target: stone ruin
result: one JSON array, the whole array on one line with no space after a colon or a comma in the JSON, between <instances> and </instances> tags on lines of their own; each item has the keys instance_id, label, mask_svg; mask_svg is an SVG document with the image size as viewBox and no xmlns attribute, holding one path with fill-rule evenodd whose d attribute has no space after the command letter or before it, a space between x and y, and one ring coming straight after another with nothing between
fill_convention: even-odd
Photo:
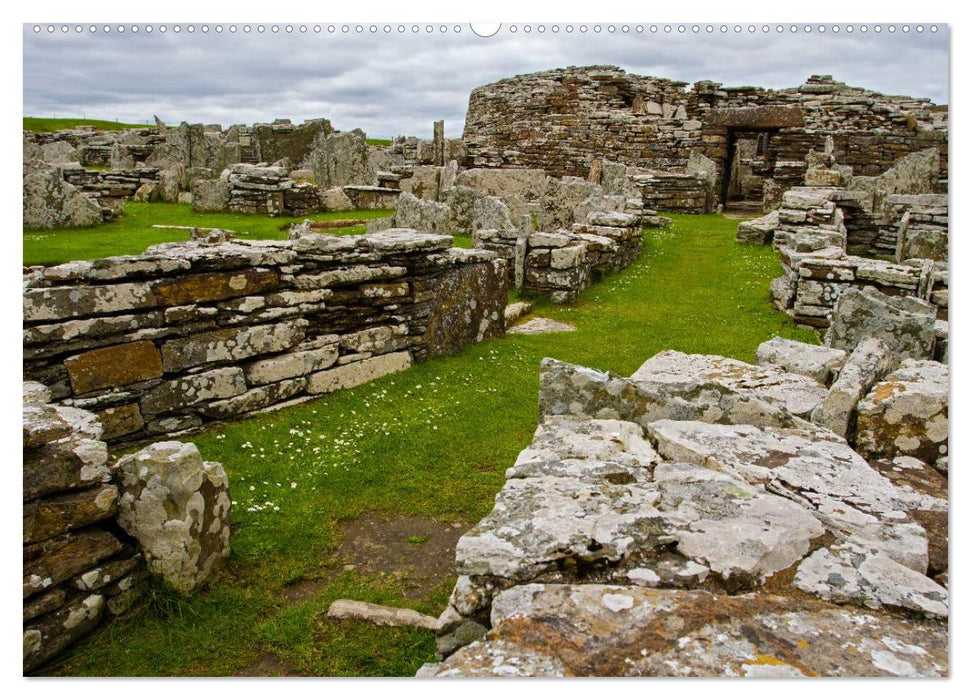
<instances>
[{"instance_id":1,"label":"stone ruin","mask_svg":"<svg viewBox=\"0 0 971 700\"><path fill-rule=\"evenodd\" d=\"M52 402L51 392L40 383L23 382L23 667L25 674L51 660L106 619L126 613L145 592L150 575L183 594L197 588L229 553L229 521L231 505L226 475L220 463L204 462L192 443L167 442L155 444L113 463L110 458L99 419L89 411Z\"/></svg>"},{"instance_id":2,"label":"stone ruin","mask_svg":"<svg viewBox=\"0 0 971 700\"><path fill-rule=\"evenodd\" d=\"M938 150L940 169L937 191L947 190L947 107L932 104L929 100L886 95L840 83L829 76L813 75L800 87L774 91L750 86L728 87L709 81L698 81L686 90L688 83L631 74L611 65L563 68L509 78L472 90L463 136L467 167L508 168L540 168L554 176L586 176L592 161L603 157L654 173L659 200L645 197L646 206L696 212L702 187L692 184L690 155L701 154L715 164L712 187L715 204L745 203L759 209L765 197L771 210L779 193L803 183L805 158L810 151L821 150L829 138L836 158L858 176L877 176L890 168L901 156L932 148Z\"/></svg>"},{"instance_id":3,"label":"stone ruin","mask_svg":"<svg viewBox=\"0 0 971 700\"><path fill-rule=\"evenodd\" d=\"M55 401L97 413L107 441L132 440L177 432L360 384L435 356L457 352L464 345L504 335L505 263L494 252L452 248L452 237L394 228L370 235L345 237L306 233L286 241L229 240L217 235L208 240L154 246L145 253L34 269L25 277L23 314L24 378L47 384Z\"/></svg>"},{"instance_id":4,"label":"stone ruin","mask_svg":"<svg viewBox=\"0 0 971 700\"><path fill-rule=\"evenodd\" d=\"M776 306L791 315L800 325L825 329L837 322L833 310L848 290L870 290L893 297L887 301L901 318L913 314L936 321L933 332L937 337L938 359L946 361L948 326L948 196L932 192L938 175L938 154L934 149L903 157L893 168L876 177L855 177L825 154L812 154L807 161L806 181L832 185L794 188L784 192L778 209L759 219L740 223L736 239L741 243L762 245L769 242L779 251L784 274L772 282L771 289Z\"/></svg>"},{"instance_id":5,"label":"stone ruin","mask_svg":"<svg viewBox=\"0 0 971 700\"><path fill-rule=\"evenodd\" d=\"M180 591L196 587L228 549L226 475L188 446L165 441L110 466L104 443L145 441L348 388L504 332L508 285L568 302L602 274L627 266L639 254L642 227L668 223L656 210L702 213L738 203L772 212L739 228L740 242L774 243L786 273L771 286L776 303L804 325L826 330L825 348L776 339L760 346L755 365L709 356L661 353L628 379L547 359L541 368L540 427L511 470L494 511L458 542L458 583L436 627L440 660L419 675L947 675L947 664L947 315L947 111L924 100L879 95L815 75L802 87L778 91L678 83L596 66L520 76L473 91L463 140L447 140L438 121L431 141L401 137L389 146L370 146L362 131L335 132L326 120L229 128L186 125L104 134L85 130L24 136L24 225L42 227L90 225L116 216L124 199L191 202L196 210L303 216L326 209L395 208L390 219L369 221L365 236L334 237L295 227L288 241L237 241L219 232L187 244L156 245L144 254L26 270L24 292L24 378L47 385L25 384L24 668L29 671L54 656L106 616L127 609L150 572ZM213 499L197 521L177 517L192 498L165 475L188 474ZM199 557L168 559L177 542L211 532ZM475 250L452 249L451 234L472 235Z\"/></svg>"},{"instance_id":6,"label":"stone ruin","mask_svg":"<svg viewBox=\"0 0 971 700\"><path fill-rule=\"evenodd\" d=\"M368 221L367 229L373 232L389 226L408 226L427 231L472 233L475 248L494 251L508 261L509 286L545 294L561 304L574 301L582 290L608 272L625 268L640 254L642 225L665 225L668 220L645 208L625 172L617 173L607 187L579 177L552 178L540 170L500 170L478 169L459 170L456 163L426 171L437 178L438 186L422 189L422 197L402 191L393 217Z\"/></svg>"},{"instance_id":7,"label":"stone ruin","mask_svg":"<svg viewBox=\"0 0 971 700\"><path fill-rule=\"evenodd\" d=\"M921 340L904 332L891 339L874 337L822 347L776 338L759 347L755 366L727 358L665 351L649 359L629 378L546 359L540 371L540 422L533 439L509 470L493 511L460 539L455 550L458 580L437 625L439 662L422 667L419 677L488 676L948 676L947 445L948 368L943 363L912 357ZM829 429L838 406L853 414L852 430ZM887 319L873 314L868 329Z\"/></svg>"}]
</instances>

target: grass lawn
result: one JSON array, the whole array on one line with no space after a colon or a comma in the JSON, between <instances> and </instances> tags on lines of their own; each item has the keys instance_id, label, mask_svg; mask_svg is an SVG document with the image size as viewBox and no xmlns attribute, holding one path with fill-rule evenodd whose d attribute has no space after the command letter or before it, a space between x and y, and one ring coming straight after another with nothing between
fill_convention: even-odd
<instances>
[{"instance_id":1,"label":"grass lawn","mask_svg":"<svg viewBox=\"0 0 971 700\"><path fill-rule=\"evenodd\" d=\"M367 210L326 213L294 218L228 213L211 213L195 212L189 204L143 203L125 202L123 215L113 222L92 227L46 230L24 229L23 248L23 265L45 265L119 255L141 254L149 246L164 242L189 240L189 231L151 228L153 224L227 229L236 232L240 238L265 239L286 239L288 225L305 220L367 219L391 216L393 210ZM365 231L363 225L328 231L340 235L360 234ZM465 246L472 246L470 238Z\"/></svg>"},{"instance_id":2,"label":"grass lawn","mask_svg":"<svg viewBox=\"0 0 971 700\"><path fill-rule=\"evenodd\" d=\"M392 145L393 141L392 139L372 138L367 138L366 141L367 144L373 146L388 146Z\"/></svg>"},{"instance_id":3,"label":"grass lawn","mask_svg":"<svg viewBox=\"0 0 971 700\"><path fill-rule=\"evenodd\" d=\"M121 123L116 121L72 118L49 118L23 117L23 130L44 133L53 132L75 128L81 126L90 126L103 131L113 131L134 128L145 128L155 125Z\"/></svg>"},{"instance_id":4,"label":"grass lawn","mask_svg":"<svg viewBox=\"0 0 971 700\"><path fill-rule=\"evenodd\" d=\"M529 336L516 335L467 347L456 356L432 360L400 373L296 407L213 428L194 439L206 459L224 463L232 486L234 528L231 559L206 589L187 599L158 592L135 613L110 623L75 648L47 672L62 675L220 675L257 672L317 675L412 675L422 663L433 660L433 633L378 627L361 622L329 620L321 615L336 597L408 606L436 616L442 610L454 580L445 576L434 589L416 596L394 575L345 568L335 556L345 529L365 516L411 516L470 525L488 513L518 452L529 443L537 422L538 367L545 356L629 375L647 358L664 349L720 354L752 362L757 345L775 335L818 343L815 333L795 328L791 320L769 304L768 284L781 271L776 253L768 247L738 246L733 239L737 222L717 216L674 216L669 230L646 230L643 253L629 268L585 292L575 306L563 307L537 301L536 313L578 325L577 332ZM420 560L424 539L416 532L401 537Z\"/></svg>"}]
</instances>

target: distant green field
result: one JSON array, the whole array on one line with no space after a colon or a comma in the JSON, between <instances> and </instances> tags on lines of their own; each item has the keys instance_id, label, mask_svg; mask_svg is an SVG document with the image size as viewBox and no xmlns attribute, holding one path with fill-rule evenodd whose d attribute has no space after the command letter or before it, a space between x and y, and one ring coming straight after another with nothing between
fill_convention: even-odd
<instances>
[{"instance_id":1,"label":"distant green field","mask_svg":"<svg viewBox=\"0 0 971 700\"><path fill-rule=\"evenodd\" d=\"M377 146L389 146L393 143L392 139L371 138L367 138L366 141L368 145Z\"/></svg>"},{"instance_id":2,"label":"distant green field","mask_svg":"<svg viewBox=\"0 0 971 700\"><path fill-rule=\"evenodd\" d=\"M75 128L82 126L91 126L97 129L105 131L121 130L131 128L144 128L151 125L122 123L114 121L91 119L72 119L23 117L23 130L41 133L46 133Z\"/></svg>"},{"instance_id":3,"label":"distant green field","mask_svg":"<svg viewBox=\"0 0 971 700\"><path fill-rule=\"evenodd\" d=\"M235 232L240 238L263 239L286 239L288 225L305 220L368 219L392 215L393 210L375 210L323 213L302 217L277 217L232 213L209 213L195 212L189 204L145 203L125 202L123 216L113 222L91 227L48 230L23 229L23 264L28 265L52 265L74 260L85 260L111 256L140 254L149 246L165 242L183 241L189 239L189 232L184 230L152 228L154 224L226 229ZM328 231L337 235L364 234L364 226L355 226ZM471 237L461 245L471 247Z\"/></svg>"}]
</instances>

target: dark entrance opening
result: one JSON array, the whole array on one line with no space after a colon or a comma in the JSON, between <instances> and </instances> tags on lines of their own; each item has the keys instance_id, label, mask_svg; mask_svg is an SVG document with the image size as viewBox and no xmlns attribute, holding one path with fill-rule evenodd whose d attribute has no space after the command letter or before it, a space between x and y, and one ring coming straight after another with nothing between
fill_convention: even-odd
<instances>
[{"instance_id":1,"label":"dark entrance opening","mask_svg":"<svg viewBox=\"0 0 971 700\"><path fill-rule=\"evenodd\" d=\"M775 167L776 156L773 146L773 140L779 129L771 128L752 129L748 128L729 128L728 135L727 160L724 165L722 183L721 199L726 209L741 210L762 211L764 181L772 177Z\"/></svg>"}]
</instances>

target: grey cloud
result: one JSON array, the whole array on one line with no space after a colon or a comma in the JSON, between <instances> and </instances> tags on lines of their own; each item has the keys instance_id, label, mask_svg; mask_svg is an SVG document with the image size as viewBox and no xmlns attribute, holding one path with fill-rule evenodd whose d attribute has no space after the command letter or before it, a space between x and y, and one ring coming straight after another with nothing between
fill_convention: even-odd
<instances>
[{"instance_id":1,"label":"grey cloud","mask_svg":"<svg viewBox=\"0 0 971 700\"><path fill-rule=\"evenodd\" d=\"M24 115L82 116L141 122L156 114L168 122L251 123L285 116L295 121L326 116L340 129L362 128L372 136L389 137L401 134L430 135L432 120L445 118L448 135L460 136L469 94L474 87L513 75L569 65L616 64L631 72L692 82L707 79L734 85L755 85L777 88L796 86L812 73L830 73L843 82L886 92L932 98L936 103L948 102L948 33L845 34L763 33L720 34L550 33L513 34L507 31L487 40L469 34L334 34L159 34L35 34L24 25Z\"/></svg>"}]
</instances>

